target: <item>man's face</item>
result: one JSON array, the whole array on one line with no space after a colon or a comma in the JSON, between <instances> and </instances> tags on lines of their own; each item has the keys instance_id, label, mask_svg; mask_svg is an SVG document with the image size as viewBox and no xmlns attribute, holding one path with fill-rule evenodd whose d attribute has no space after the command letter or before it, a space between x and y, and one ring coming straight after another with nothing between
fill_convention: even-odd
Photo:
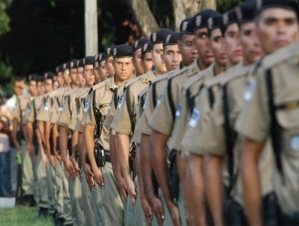
<instances>
[{"instance_id":1,"label":"man's face","mask_svg":"<svg viewBox=\"0 0 299 226\"><path fill-rule=\"evenodd\" d=\"M75 85L78 85L79 83L79 81L77 75L77 69L75 68L71 68L70 71L70 75L71 83Z\"/></svg>"},{"instance_id":2,"label":"man's face","mask_svg":"<svg viewBox=\"0 0 299 226\"><path fill-rule=\"evenodd\" d=\"M109 76L110 77L114 76L115 72L114 63L113 64L114 60L112 56L109 56L109 58L108 56L106 60L107 64L107 68Z\"/></svg>"},{"instance_id":3,"label":"man's face","mask_svg":"<svg viewBox=\"0 0 299 226\"><path fill-rule=\"evenodd\" d=\"M153 47L152 56L155 67L155 69L161 73L165 73L167 71L166 68L165 64L162 60L163 48L163 44L161 43L159 44L158 44L153 45Z\"/></svg>"},{"instance_id":4,"label":"man's face","mask_svg":"<svg viewBox=\"0 0 299 226\"><path fill-rule=\"evenodd\" d=\"M59 84L59 86L63 86L64 84L63 73L62 72L58 72L57 76L57 80Z\"/></svg>"},{"instance_id":5,"label":"man's face","mask_svg":"<svg viewBox=\"0 0 299 226\"><path fill-rule=\"evenodd\" d=\"M39 95L43 94L44 90L43 83L40 81L39 80L36 84L37 95L38 94Z\"/></svg>"},{"instance_id":6,"label":"man's face","mask_svg":"<svg viewBox=\"0 0 299 226\"><path fill-rule=\"evenodd\" d=\"M243 57L243 53L242 48L240 44L239 35L239 28L236 22L233 24L229 25L226 29L224 36L224 40L223 47L224 45L224 50L227 54L227 66L230 67L234 65L235 65L241 61Z\"/></svg>"},{"instance_id":7,"label":"man's face","mask_svg":"<svg viewBox=\"0 0 299 226\"><path fill-rule=\"evenodd\" d=\"M144 53L144 58L143 56L142 64L144 72L146 72L151 69L154 64L153 63L153 57L151 52L148 52Z\"/></svg>"},{"instance_id":8,"label":"man's face","mask_svg":"<svg viewBox=\"0 0 299 226\"><path fill-rule=\"evenodd\" d=\"M53 90L56 90L59 86L59 84L57 80L55 82L54 80L53 86Z\"/></svg>"},{"instance_id":9,"label":"man's face","mask_svg":"<svg viewBox=\"0 0 299 226\"><path fill-rule=\"evenodd\" d=\"M261 55L261 49L260 42L256 34L256 27L254 22L249 22L247 23L241 24L240 29L240 41L243 51L243 57L244 65L249 65L254 63Z\"/></svg>"},{"instance_id":10,"label":"man's face","mask_svg":"<svg viewBox=\"0 0 299 226\"><path fill-rule=\"evenodd\" d=\"M198 29L194 32L195 36L195 42L198 52L199 59L201 63L207 67L212 63L214 62L214 59L213 54L210 49L209 47L209 43L208 32L207 28L200 28L202 29Z\"/></svg>"},{"instance_id":11,"label":"man's face","mask_svg":"<svg viewBox=\"0 0 299 226\"><path fill-rule=\"evenodd\" d=\"M186 34L182 34L181 37L179 44L179 48L181 52L182 56L182 61L184 66L188 66L193 63L194 60L198 57L198 53L197 48L195 44L195 36L193 35Z\"/></svg>"},{"instance_id":12,"label":"man's face","mask_svg":"<svg viewBox=\"0 0 299 226\"><path fill-rule=\"evenodd\" d=\"M98 71L99 71L99 63L98 62L94 62L94 69L93 73L95 77L95 83L100 83L102 81Z\"/></svg>"},{"instance_id":13,"label":"man's face","mask_svg":"<svg viewBox=\"0 0 299 226\"><path fill-rule=\"evenodd\" d=\"M134 68L133 65L133 61L132 57L124 57L120 58L115 58L114 61L115 74L118 79L118 80L122 81L126 81L127 80L132 76Z\"/></svg>"},{"instance_id":14,"label":"man's face","mask_svg":"<svg viewBox=\"0 0 299 226\"><path fill-rule=\"evenodd\" d=\"M63 76L64 84L67 85L70 83L69 69L65 69L63 72Z\"/></svg>"},{"instance_id":15,"label":"man's face","mask_svg":"<svg viewBox=\"0 0 299 226\"><path fill-rule=\"evenodd\" d=\"M140 47L139 49L138 49L134 52L133 63L134 61L134 66L136 71L136 75L138 76L144 74L144 71L141 64L141 51L142 51Z\"/></svg>"},{"instance_id":16,"label":"man's face","mask_svg":"<svg viewBox=\"0 0 299 226\"><path fill-rule=\"evenodd\" d=\"M85 85L85 80L83 76L83 67L78 67L77 70L77 77L80 85L83 86Z\"/></svg>"},{"instance_id":17,"label":"man's face","mask_svg":"<svg viewBox=\"0 0 299 226\"><path fill-rule=\"evenodd\" d=\"M87 87L91 87L94 83L95 81L95 77L93 73L93 65L85 65L83 68L83 72L85 80L85 84Z\"/></svg>"},{"instance_id":18,"label":"man's face","mask_svg":"<svg viewBox=\"0 0 299 226\"><path fill-rule=\"evenodd\" d=\"M51 79L45 79L44 85L45 93L48 93L52 91L53 89L53 83Z\"/></svg>"},{"instance_id":19,"label":"man's face","mask_svg":"<svg viewBox=\"0 0 299 226\"><path fill-rule=\"evenodd\" d=\"M29 83L29 91L32 96L36 96L37 95L36 82L37 81L31 80Z\"/></svg>"},{"instance_id":20,"label":"man's face","mask_svg":"<svg viewBox=\"0 0 299 226\"><path fill-rule=\"evenodd\" d=\"M14 93L17 97L18 96L22 94L23 87L24 85L24 82L22 81L15 81L14 84L13 89L14 87Z\"/></svg>"},{"instance_id":21,"label":"man's face","mask_svg":"<svg viewBox=\"0 0 299 226\"><path fill-rule=\"evenodd\" d=\"M226 65L227 56L223 48L223 39L221 30L218 28L212 31L210 35L210 48L213 54L215 59L215 63L223 67Z\"/></svg>"},{"instance_id":22,"label":"man's face","mask_svg":"<svg viewBox=\"0 0 299 226\"><path fill-rule=\"evenodd\" d=\"M182 56L178 46L178 44L174 44L176 45L166 45L164 48L163 52L162 59L165 64L167 71L171 71L179 67L179 63L181 62L182 58Z\"/></svg>"},{"instance_id":23,"label":"man's face","mask_svg":"<svg viewBox=\"0 0 299 226\"><path fill-rule=\"evenodd\" d=\"M106 61L102 61L99 63L98 72L100 77L102 81L103 81L109 78L109 74L108 73Z\"/></svg>"},{"instance_id":24,"label":"man's face","mask_svg":"<svg viewBox=\"0 0 299 226\"><path fill-rule=\"evenodd\" d=\"M271 53L283 47L290 45L298 40L298 22L297 18L296 13L290 10L279 8L270 8L266 9L259 15L257 23L257 34L260 40L263 50L266 55Z\"/></svg>"}]
</instances>

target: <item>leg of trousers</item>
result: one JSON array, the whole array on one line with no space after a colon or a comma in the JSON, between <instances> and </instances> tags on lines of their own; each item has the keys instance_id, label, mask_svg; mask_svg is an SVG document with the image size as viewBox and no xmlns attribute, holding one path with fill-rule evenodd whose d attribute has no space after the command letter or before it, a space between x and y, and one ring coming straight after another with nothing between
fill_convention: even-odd
<instances>
[{"instance_id":1,"label":"leg of trousers","mask_svg":"<svg viewBox=\"0 0 299 226\"><path fill-rule=\"evenodd\" d=\"M18 167L16 158L17 152L15 148L11 148L10 153L10 184L10 188L11 192L15 192L17 188L17 171Z\"/></svg>"},{"instance_id":2,"label":"leg of trousers","mask_svg":"<svg viewBox=\"0 0 299 226\"><path fill-rule=\"evenodd\" d=\"M160 188L159 187L158 193L159 197L161 200L163 205L164 213L165 217L163 222L163 226L173 226L173 224L172 219L166 204L164 197Z\"/></svg>"},{"instance_id":3,"label":"leg of trousers","mask_svg":"<svg viewBox=\"0 0 299 226\"><path fill-rule=\"evenodd\" d=\"M9 194L9 179L8 181L9 175L9 161L8 161L10 156L8 155L10 154L8 150L7 152L0 152L0 196L5 196Z\"/></svg>"},{"instance_id":4,"label":"leg of trousers","mask_svg":"<svg viewBox=\"0 0 299 226\"><path fill-rule=\"evenodd\" d=\"M177 203L179 211L181 223L182 226L187 226L186 217L184 202L182 188L181 184L179 187L179 190L178 203Z\"/></svg>"},{"instance_id":5,"label":"leg of trousers","mask_svg":"<svg viewBox=\"0 0 299 226\"><path fill-rule=\"evenodd\" d=\"M63 169L60 162L55 158L55 176L56 192L55 197L56 195L55 204L55 209L57 210L59 219L60 218L63 218L63 203L64 205L63 198L63 173L64 175Z\"/></svg>"},{"instance_id":6,"label":"leg of trousers","mask_svg":"<svg viewBox=\"0 0 299 226\"><path fill-rule=\"evenodd\" d=\"M63 186L63 213L64 225L72 224L73 222L72 209L69 188L69 181L65 174L65 170L64 167L63 162L60 162L62 170L63 170L62 184Z\"/></svg>"},{"instance_id":7,"label":"leg of trousers","mask_svg":"<svg viewBox=\"0 0 299 226\"><path fill-rule=\"evenodd\" d=\"M47 170L46 165L44 165L42 161L41 154L40 150L39 150L35 160L35 166L37 186L38 200L37 199L38 207L41 208L49 208L48 190L47 181Z\"/></svg>"},{"instance_id":8,"label":"leg of trousers","mask_svg":"<svg viewBox=\"0 0 299 226\"><path fill-rule=\"evenodd\" d=\"M143 209L141 204L140 195L139 184L137 175L135 179L135 184L137 196L135 210L135 225L146 226L148 225L147 221L145 217Z\"/></svg>"},{"instance_id":9,"label":"leg of trousers","mask_svg":"<svg viewBox=\"0 0 299 226\"><path fill-rule=\"evenodd\" d=\"M21 142L22 160L22 188L24 192L24 195L34 195L35 191L34 176L34 170L32 157L29 154L26 149L26 143L23 139Z\"/></svg>"},{"instance_id":10,"label":"leg of trousers","mask_svg":"<svg viewBox=\"0 0 299 226\"><path fill-rule=\"evenodd\" d=\"M55 193L56 195L56 183L55 170L51 165L48 159L47 163L47 167L46 168L47 172L46 182L47 180L48 200L48 213L50 214L54 214L56 210L56 205L57 199Z\"/></svg>"},{"instance_id":11,"label":"leg of trousers","mask_svg":"<svg viewBox=\"0 0 299 226\"><path fill-rule=\"evenodd\" d=\"M112 165L111 163L107 162L103 168L102 166L102 170L104 181L105 186L101 189L102 199L102 205L104 224L106 226L112 226L117 225L121 226L124 225L124 208L122 199L117 186L116 181L113 174Z\"/></svg>"},{"instance_id":12,"label":"leg of trousers","mask_svg":"<svg viewBox=\"0 0 299 226\"><path fill-rule=\"evenodd\" d=\"M85 173L84 173L82 169L81 174L82 192L83 205L84 209L85 217L85 225L97 225L95 219L95 215L93 207L93 202L91 192L86 181Z\"/></svg>"}]
</instances>

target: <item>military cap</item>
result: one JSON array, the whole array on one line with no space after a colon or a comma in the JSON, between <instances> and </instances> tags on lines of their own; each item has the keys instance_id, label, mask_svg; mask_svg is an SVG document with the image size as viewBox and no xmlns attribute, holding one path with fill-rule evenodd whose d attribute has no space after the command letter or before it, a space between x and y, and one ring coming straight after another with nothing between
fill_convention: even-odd
<instances>
[{"instance_id":1,"label":"military cap","mask_svg":"<svg viewBox=\"0 0 299 226\"><path fill-rule=\"evenodd\" d=\"M88 56L84 58L83 59L83 66L88 65L93 65L94 61L94 57L92 56Z\"/></svg>"},{"instance_id":2,"label":"military cap","mask_svg":"<svg viewBox=\"0 0 299 226\"><path fill-rule=\"evenodd\" d=\"M153 45L150 41L149 43L145 43L142 48L142 54L144 54L148 52L151 52L153 49Z\"/></svg>"},{"instance_id":3,"label":"military cap","mask_svg":"<svg viewBox=\"0 0 299 226\"><path fill-rule=\"evenodd\" d=\"M222 34L224 34L228 26L232 24L237 23L236 12L233 8L232 10L230 10L222 15L222 24L221 28Z\"/></svg>"},{"instance_id":4,"label":"military cap","mask_svg":"<svg viewBox=\"0 0 299 226\"><path fill-rule=\"evenodd\" d=\"M182 21L180 25L180 34L192 34L193 36L194 32L194 28L193 17L189 17L191 18L187 18Z\"/></svg>"},{"instance_id":5,"label":"military cap","mask_svg":"<svg viewBox=\"0 0 299 226\"><path fill-rule=\"evenodd\" d=\"M79 60L75 59L73 59L69 61L69 69L76 69L77 67L77 61Z\"/></svg>"},{"instance_id":6,"label":"military cap","mask_svg":"<svg viewBox=\"0 0 299 226\"><path fill-rule=\"evenodd\" d=\"M250 1L245 2L241 4L235 8L236 16L239 24L240 24L253 21L254 17L254 14L256 10L256 2L254 0L250 0Z\"/></svg>"},{"instance_id":7,"label":"military cap","mask_svg":"<svg viewBox=\"0 0 299 226\"><path fill-rule=\"evenodd\" d=\"M299 11L298 3L294 0L256 0L256 5L257 9L255 13L255 16L259 15L263 10L270 8L281 8L290 10L295 11L298 17Z\"/></svg>"},{"instance_id":8,"label":"military cap","mask_svg":"<svg viewBox=\"0 0 299 226\"><path fill-rule=\"evenodd\" d=\"M132 47L128 45L124 44L123 44L116 46L116 48L114 48L113 52L113 56L114 58L131 57L133 56Z\"/></svg>"},{"instance_id":9,"label":"military cap","mask_svg":"<svg viewBox=\"0 0 299 226\"><path fill-rule=\"evenodd\" d=\"M77 68L85 66L83 64L83 60L85 58L83 58L79 60L77 60Z\"/></svg>"},{"instance_id":10,"label":"military cap","mask_svg":"<svg viewBox=\"0 0 299 226\"><path fill-rule=\"evenodd\" d=\"M117 47L114 45L111 46L106 49L106 53L105 51L107 57L113 56L114 49Z\"/></svg>"},{"instance_id":11,"label":"military cap","mask_svg":"<svg viewBox=\"0 0 299 226\"><path fill-rule=\"evenodd\" d=\"M222 15L218 15L220 16L210 17L208 20L208 30L209 34L214 30L218 28L221 28L222 24Z\"/></svg>"},{"instance_id":12,"label":"military cap","mask_svg":"<svg viewBox=\"0 0 299 226\"><path fill-rule=\"evenodd\" d=\"M98 61L99 63L106 60L106 56L105 52L101 52L103 53L99 53Z\"/></svg>"},{"instance_id":13,"label":"military cap","mask_svg":"<svg viewBox=\"0 0 299 226\"><path fill-rule=\"evenodd\" d=\"M173 33L168 34L164 40L163 42L163 46L172 45L178 44L178 42L180 39L180 33L176 32L171 32Z\"/></svg>"},{"instance_id":14,"label":"military cap","mask_svg":"<svg viewBox=\"0 0 299 226\"><path fill-rule=\"evenodd\" d=\"M36 74L32 74L28 76L29 81L36 81L36 83L38 79L38 75Z\"/></svg>"},{"instance_id":15,"label":"military cap","mask_svg":"<svg viewBox=\"0 0 299 226\"><path fill-rule=\"evenodd\" d=\"M162 28L155 32L150 35L150 39L152 44L154 45L156 44L163 43L163 42L167 35L171 33L172 32L173 32L172 30L164 28Z\"/></svg>"},{"instance_id":16,"label":"military cap","mask_svg":"<svg viewBox=\"0 0 299 226\"><path fill-rule=\"evenodd\" d=\"M49 71L44 73L44 78L47 79L48 77L52 77L52 79L55 75L53 72Z\"/></svg>"},{"instance_id":17,"label":"military cap","mask_svg":"<svg viewBox=\"0 0 299 226\"><path fill-rule=\"evenodd\" d=\"M43 82L44 80L44 76L38 75L37 78L37 82Z\"/></svg>"},{"instance_id":18,"label":"military cap","mask_svg":"<svg viewBox=\"0 0 299 226\"><path fill-rule=\"evenodd\" d=\"M143 47L144 44L150 42L150 40L146 38L141 38L143 39L136 40L133 46L133 53L137 50Z\"/></svg>"},{"instance_id":19,"label":"military cap","mask_svg":"<svg viewBox=\"0 0 299 226\"><path fill-rule=\"evenodd\" d=\"M208 19L211 17L217 16L221 15L221 14L214 10L208 9L204 10L203 10L195 15L193 18L193 29L194 31L202 28L207 28L208 26Z\"/></svg>"},{"instance_id":20,"label":"military cap","mask_svg":"<svg viewBox=\"0 0 299 226\"><path fill-rule=\"evenodd\" d=\"M60 65L56 67L56 73L62 72L63 70L63 65Z\"/></svg>"},{"instance_id":21,"label":"military cap","mask_svg":"<svg viewBox=\"0 0 299 226\"><path fill-rule=\"evenodd\" d=\"M69 69L69 62L67 62L62 65L62 69L63 71L67 69Z\"/></svg>"}]
</instances>

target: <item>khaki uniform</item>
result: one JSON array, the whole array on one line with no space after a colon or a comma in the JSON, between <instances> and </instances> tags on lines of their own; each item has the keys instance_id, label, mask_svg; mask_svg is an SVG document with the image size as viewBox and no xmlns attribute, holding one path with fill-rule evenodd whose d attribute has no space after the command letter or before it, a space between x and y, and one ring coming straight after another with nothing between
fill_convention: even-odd
<instances>
[{"instance_id":1,"label":"khaki uniform","mask_svg":"<svg viewBox=\"0 0 299 226\"><path fill-rule=\"evenodd\" d=\"M299 213L299 200L298 167L299 153L298 142L299 139L298 134L298 115L298 104L299 96L297 87L299 82L298 75L298 60L299 58L298 43L277 51L263 59L260 69L257 71L256 82L251 90L248 88L244 96L245 103L242 109L242 114L236 125L237 131L247 138L257 142L265 143L271 135L272 130L271 125L273 119L271 114L275 115L281 135L277 139L281 146L281 152L279 158L282 164L282 175L278 170L277 165L274 165L274 189L278 199L282 213L290 215ZM267 79L269 75L272 79L272 83L273 99L270 97L267 86ZM271 99L273 100L274 112L269 109L269 103Z\"/></svg>"},{"instance_id":2,"label":"khaki uniform","mask_svg":"<svg viewBox=\"0 0 299 226\"><path fill-rule=\"evenodd\" d=\"M142 90L148 86L150 82L154 77L153 73L150 69L149 71L142 75L130 81L125 85L124 92L122 99L119 103L115 114L114 119L110 127L118 133L130 136L130 139L133 135L136 119L136 114L138 103L138 95ZM130 222L128 222L128 225L146 225L146 220L143 214L138 214L134 213L136 219L130 219ZM131 209L131 199L127 200L128 209ZM138 211L136 207L134 212ZM142 210L139 209L140 212L144 212ZM142 205L138 205L139 208ZM140 203L140 198L138 195L139 199ZM135 180L135 178L132 179Z\"/></svg>"},{"instance_id":3,"label":"khaki uniform","mask_svg":"<svg viewBox=\"0 0 299 226\"><path fill-rule=\"evenodd\" d=\"M19 121L20 130L22 133L22 137L20 141L19 139L22 155L22 190L24 191L24 195L34 195L35 193L34 163L32 158L29 154L26 149L26 144L24 136L24 128L26 121L26 116L25 118L27 106L31 99L30 100L30 95L23 95L18 97L17 98L17 103L15 108L12 113L13 118L15 118Z\"/></svg>"},{"instance_id":4,"label":"khaki uniform","mask_svg":"<svg viewBox=\"0 0 299 226\"><path fill-rule=\"evenodd\" d=\"M175 121L175 113L176 115L175 109L177 108L179 101L179 94L183 86L186 82L188 78L189 79L200 71L196 60L189 66L175 72L168 79L168 83L166 87L163 92L161 103L156 107L150 120L149 125L152 129L170 137L168 140L166 149L167 155L167 160L170 153L169 150L173 149L171 139L173 128ZM180 216L182 225L186 225L186 221L183 201L182 196L181 189L180 190L178 200L178 204L180 211Z\"/></svg>"},{"instance_id":5,"label":"khaki uniform","mask_svg":"<svg viewBox=\"0 0 299 226\"><path fill-rule=\"evenodd\" d=\"M93 199L95 202L95 208L101 209L102 219L102 225L108 226L119 225L123 225L124 221L124 208L122 199L117 187L114 176L111 162L106 161L105 165L101 168L105 185L102 189L97 184L93 189ZM114 79L113 77L93 87L93 91L90 95L89 102L89 108L86 113L83 120L87 126L88 125L96 126L96 121L94 111L97 110L101 113L102 117L106 117L114 91ZM106 153L106 156L109 152L109 130L104 124L96 142L98 142ZM101 199L98 199L100 195Z\"/></svg>"}]
</instances>

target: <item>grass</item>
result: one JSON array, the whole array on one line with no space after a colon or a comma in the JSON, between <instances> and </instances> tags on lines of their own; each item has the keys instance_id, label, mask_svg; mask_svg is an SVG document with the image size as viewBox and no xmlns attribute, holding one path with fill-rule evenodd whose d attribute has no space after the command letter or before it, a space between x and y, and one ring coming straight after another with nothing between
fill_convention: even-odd
<instances>
[{"instance_id":1,"label":"grass","mask_svg":"<svg viewBox=\"0 0 299 226\"><path fill-rule=\"evenodd\" d=\"M32 207L32 208L20 206L16 206L15 208L5 209L1 209L0 207L0 225L18 226L22 225L23 226L53 226L52 220L50 216L46 218L38 218L37 216L37 212L36 208Z\"/></svg>"}]
</instances>

